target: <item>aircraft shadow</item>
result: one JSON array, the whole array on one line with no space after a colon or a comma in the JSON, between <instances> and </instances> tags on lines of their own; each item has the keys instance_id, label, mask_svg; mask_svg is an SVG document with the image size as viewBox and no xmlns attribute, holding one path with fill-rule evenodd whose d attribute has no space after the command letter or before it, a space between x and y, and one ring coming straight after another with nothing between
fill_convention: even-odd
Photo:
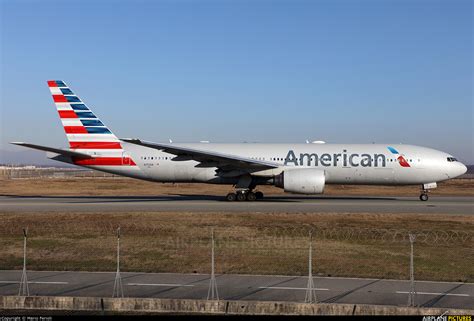
<instances>
[{"instance_id":1,"label":"aircraft shadow","mask_svg":"<svg viewBox=\"0 0 474 321\"><path fill-rule=\"evenodd\" d=\"M154 196L137 196L135 195L113 196L81 195L63 196L27 195L0 194L1 197L5 197L23 199L44 199L67 200L72 200L68 203L95 203L118 202L149 202L172 201L206 201L227 202L223 196L219 195L189 194L173 194ZM299 202L308 200L319 201L317 200L345 201L349 200L356 201L365 201L369 200L380 201L398 200L394 197L381 197L359 196L288 196L282 195L280 196L267 196L262 200L255 201L264 203L267 202ZM248 202L241 202L244 204Z\"/></svg>"}]
</instances>

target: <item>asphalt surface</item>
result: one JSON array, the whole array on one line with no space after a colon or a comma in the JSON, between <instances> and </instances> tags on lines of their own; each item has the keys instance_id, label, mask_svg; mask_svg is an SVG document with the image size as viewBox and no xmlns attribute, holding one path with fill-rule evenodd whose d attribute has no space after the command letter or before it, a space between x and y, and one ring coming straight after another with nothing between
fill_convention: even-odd
<instances>
[{"instance_id":1,"label":"asphalt surface","mask_svg":"<svg viewBox=\"0 0 474 321\"><path fill-rule=\"evenodd\" d=\"M307 197L303 196L269 196L263 200L252 202L226 202L223 197L203 195L134 196L52 196L48 197L34 196L0 196L0 211L39 212L69 211L100 212L130 212L163 211L220 212L281 212L288 213L305 212L372 213L407 213L430 214L474 215L474 197L453 197L431 196L429 201L425 202L420 201L416 195L412 197L328 196Z\"/></svg>"},{"instance_id":2,"label":"asphalt surface","mask_svg":"<svg viewBox=\"0 0 474 321\"><path fill-rule=\"evenodd\" d=\"M408 296L410 285L408 281L396 280L315 277L314 281L318 301L328 303L350 303L406 306L408 302ZM286 276L216 275L219 299L238 300L286 301L304 302L308 277ZM123 290L126 297L180 298L189 299L207 299L210 277L204 274L144 273L122 273ZM111 297L116 273L108 272L63 272L28 272L28 276L30 295ZM474 309L474 283L438 282L419 281L415 283L416 297L416 305L427 307ZM14 295L18 294L21 271L0 271L0 295Z\"/></svg>"}]
</instances>

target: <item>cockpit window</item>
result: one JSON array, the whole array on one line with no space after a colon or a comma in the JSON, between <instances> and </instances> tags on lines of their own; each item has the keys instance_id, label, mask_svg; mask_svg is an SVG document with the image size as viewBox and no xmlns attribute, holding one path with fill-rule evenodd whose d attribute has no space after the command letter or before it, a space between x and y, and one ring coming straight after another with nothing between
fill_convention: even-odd
<instances>
[{"instance_id":1,"label":"cockpit window","mask_svg":"<svg viewBox=\"0 0 474 321\"><path fill-rule=\"evenodd\" d=\"M449 162L453 162L457 161L457 159L453 157L447 157L447 161Z\"/></svg>"}]
</instances>

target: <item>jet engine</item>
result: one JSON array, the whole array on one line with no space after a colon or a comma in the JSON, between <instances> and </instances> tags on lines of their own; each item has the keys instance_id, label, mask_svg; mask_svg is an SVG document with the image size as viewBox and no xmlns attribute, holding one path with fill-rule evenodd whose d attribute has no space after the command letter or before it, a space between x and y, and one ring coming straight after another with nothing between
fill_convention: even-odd
<instances>
[{"instance_id":1,"label":"jet engine","mask_svg":"<svg viewBox=\"0 0 474 321\"><path fill-rule=\"evenodd\" d=\"M325 171L320 169L306 168L298 168L296 169L286 169L280 174L276 176L274 180L274 185L278 187L283 188L285 192L288 192L302 194L319 194L323 193L325 185Z\"/></svg>"}]
</instances>

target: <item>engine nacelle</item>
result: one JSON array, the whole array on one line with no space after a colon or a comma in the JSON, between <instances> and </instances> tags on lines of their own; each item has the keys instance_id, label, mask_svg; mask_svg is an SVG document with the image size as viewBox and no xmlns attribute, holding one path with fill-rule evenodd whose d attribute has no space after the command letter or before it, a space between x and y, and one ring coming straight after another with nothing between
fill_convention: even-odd
<instances>
[{"instance_id":1,"label":"engine nacelle","mask_svg":"<svg viewBox=\"0 0 474 321\"><path fill-rule=\"evenodd\" d=\"M280 174L275 177L274 185L278 187L283 188L285 192L297 193L302 194L319 194L323 193L325 185L325 174L324 170L319 169L307 168L300 168L298 169L286 169Z\"/></svg>"}]
</instances>

